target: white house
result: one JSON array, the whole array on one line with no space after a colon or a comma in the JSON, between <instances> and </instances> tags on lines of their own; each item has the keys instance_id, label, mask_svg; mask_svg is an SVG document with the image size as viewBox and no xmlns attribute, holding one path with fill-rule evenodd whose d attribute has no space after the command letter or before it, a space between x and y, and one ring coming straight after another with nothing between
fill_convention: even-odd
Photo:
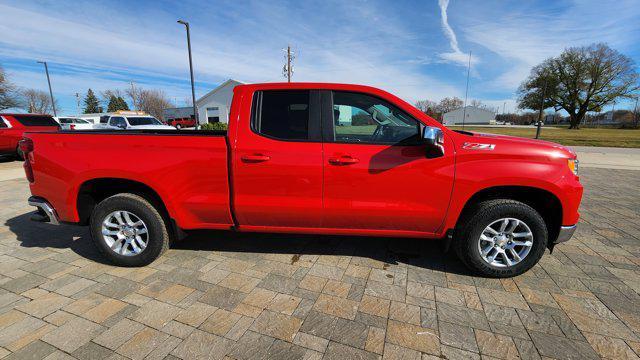
<instances>
[{"instance_id":1,"label":"white house","mask_svg":"<svg viewBox=\"0 0 640 360\"><path fill-rule=\"evenodd\" d=\"M199 124L219 122L227 123L233 95L233 88L236 86L244 83L233 79L229 79L208 93L197 100L196 104L198 112Z\"/></svg>"},{"instance_id":2,"label":"white house","mask_svg":"<svg viewBox=\"0 0 640 360\"><path fill-rule=\"evenodd\" d=\"M495 123L495 113L491 111L476 107L470 106L466 106L466 108L460 108L443 114L443 125L458 125L463 123L463 115L464 117L464 124L487 124Z\"/></svg>"}]
</instances>

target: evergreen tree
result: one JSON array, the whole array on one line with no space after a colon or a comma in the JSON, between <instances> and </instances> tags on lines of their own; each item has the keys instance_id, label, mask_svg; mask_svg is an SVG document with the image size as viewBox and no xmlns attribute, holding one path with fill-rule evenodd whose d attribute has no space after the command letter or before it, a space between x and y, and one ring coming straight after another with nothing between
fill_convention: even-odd
<instances>
[{"instance_id":1,"label":"evergreen tree","mask_svg":"<svg viewBox=\"0 0 640 360\"><path fill-rule=\"evenodd\" d=\"M117 98L119 111L120 110L130 110L127 103L122 97L118 96Z\"/></svg>"},{"instance_id":2,"label":"evergreen tree","mask_svg":"<svg viewBox=\"0 0 640 360\"><path fill-rule=\"evenodd\" d=\"M101 113L104 109L100 106L98 98L95 96L94 92L90 89L89 88L87 94L85 97L84 102L85 106L84 111L85 114L92 113Z\"/></svg>"},{"instance_id":3,"label":"evergreen tree","mask_svg":"<svg viewBox=\"0 0 640 360\"><path fill-rule=\"evenodd\" d=\"M107 108L107 112L114 112L118 110L118 98L113 95L111 95L109 99L108 105Z\"/></svg>"},{"instance_id":4,"label":"evergreen tree","mask_svg":"<svg viewBox=\"0 0 640 360\"><path fill-rule=\"evenodd\" d=\"M121 110L129 110L128 104L126 102L122 97L114 95L110 95L108 104L108 108L107 111L110 112L115 112Z\"/></svg>"}]
</instances>

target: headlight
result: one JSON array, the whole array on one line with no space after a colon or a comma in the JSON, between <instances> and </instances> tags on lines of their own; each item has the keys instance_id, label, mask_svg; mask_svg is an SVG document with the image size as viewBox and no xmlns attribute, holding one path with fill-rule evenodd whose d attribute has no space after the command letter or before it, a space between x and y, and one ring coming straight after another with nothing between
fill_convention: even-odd
<instances>
[{"instance_id":1,"label":"headlight","mask_svg":"<svg viewBox=\"0 0 640 360\"><path fill-rule=\"evenodd\" d=\"M568 166L571 171L577 176L579 175L579 161L576 159L568 159Z\"/></svg>"}]
</instances>

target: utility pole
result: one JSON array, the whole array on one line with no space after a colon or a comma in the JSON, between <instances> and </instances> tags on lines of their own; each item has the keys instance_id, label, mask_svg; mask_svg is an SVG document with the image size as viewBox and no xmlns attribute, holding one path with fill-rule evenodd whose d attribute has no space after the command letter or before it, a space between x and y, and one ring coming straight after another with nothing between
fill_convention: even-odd
<instances>
[{"instance_id":1,"label":"utility pole","mask_svg":"<svg viewBox=\"0 0 640 360\"><path fill-rule=\"evenodd\" d=\"M194 75L193 71L192 56L190 38L190 27L188 22L181 20L176 21L186 27L187 39L188 52L190 71L191 84L192 100L192 104L195 122L195 130L198 130L199 126L198 113L197 113L195 93Z\"/></svg>"},{"instance_id":2,"label":"utility pole","mask_svg":"<svg viewBox=\"0 0 640 360\"><path fill-rule=\"evenodd\" d=\"M542 123L542 117L544 108L544 104L546 93L547 82L545 78L544 82L542 92L540 108L538 117L538 121L537 126L535 139L539 139Z\"/></svg>"},{"instance_id":3,"label":"utility pole","mask_svg":"<svg viewBox=\"0 0 640 360\"><path fill-rule=\"evenodd\" d=\"M283 76L285 76L286 77L288 82L291 82L291 77L293 72L292 63L293 59L295 58L290 46L291 45L288 45L286 51L286 63L283 68Z\"/></svg>"},{"instance_id":4,"label":"utility pole","mask_svg":"<svg viewBox=\"0 0 640 360\"><path fill-rule=\"evenodd\" d=\"M470 50L469 55L468 68L466 84L465 98L464 102L463 111L463 117L462 128L464 131L466 116L466 105L468 96L469 82L470 70L471 56L471 52Z\"/></svg>"},{"instance_id":5,"label":"utility pole","mask_svg":"<svg viewBox=\"0 0 640 360\"><path fill-rule=\"evenodd\" d=\"M80 96L78 92L76 92L75 95L77 102L77 113L79 116L80 112Z\"/></svg>"},{"instance_id":6,"label":"utility pole","mask_svg":"<svg viewBox=\"0 0 640 360\"><path fill-rule=\"evenodd\" d=\"M48 83L51 101L51 103L53 111L55 117L57 117L57 116L54 99L48 70L47 62L45 61L38 61L38 63L44 64L46 75Z\"/></svg>"},{"instance_id":7,"label":"utility pole","mask_svg":"<svg viewBox=\"0 0 640 360\"><path fill-rule=\"evenodd\" d=\"M615 123L615 107L616 103L614 100L612 107L611 122L612 124Z\"/></svg>"},{"instance_id":8,"label":"utility pole","mask_svg":"<svg viewBox=\"0 0 640 360\"><path fill-rule=\"evenodd\" d=\"M501 113L505 114L506 101L505 103L504 101L503 106L503 112Z\"/></svg>"},{"instance_id":9,"label":"utility pole","mask_svg":"<svg viewBox=\"0 0 640 360\"><path fill-rule=\"evenodd\" d=\"M640 96L636 96L636 98L634 110L634 127L638 127L638 99Z\"/></svg>"},{"instance_id":10,"label":"utility pole","mask_svg":"<svg viewBox=\"0 0 640 360\"><path fill-rule=\"evenodd\" d=\"M130 81L131 89L131 94L133 109L135 111L137 111L136 100L137 95L136 92L135 85L133 81Z\"/></svg>"}]
</instances>

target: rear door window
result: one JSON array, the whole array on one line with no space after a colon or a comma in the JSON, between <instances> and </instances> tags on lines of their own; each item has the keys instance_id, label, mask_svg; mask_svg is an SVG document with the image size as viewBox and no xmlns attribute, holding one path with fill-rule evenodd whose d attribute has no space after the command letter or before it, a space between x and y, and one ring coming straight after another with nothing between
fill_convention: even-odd
<instances>
[{"instance_id":1,"label":"rear door window","mask_svg":"<svg viewBox=\"0 0 640 360\"><path fill-rule=\"evenodd\" d=\"M286 140L309 140L310 98L310 91L306 90L293 90L279 91L263 91L258 93L254 105L254 117L252 123L252 127L255 132L272 138Z\"/></svg>"},{"instance_id":2,"label":"rear door window","mask_svg":"<svg viewBox=\"0 0 640 360\"><path fill-rule=\"evenodd\" d=\"M109 125L112 126L126 126L126 122L124 118L122 117L112 117L109 121Z\"/></svg>"},{"instance_id":3,"label":"rear door window","mask_svg":"<svg viewBox=\"0 0 640 360\"><path fill-rule=\"evenodd\" d=\"M43 115L14 115L13 117L20 123L24 126L30 127L31 126L45 126L58 127L59 125L51 116Z\"/></svg>"}]
</instances>

